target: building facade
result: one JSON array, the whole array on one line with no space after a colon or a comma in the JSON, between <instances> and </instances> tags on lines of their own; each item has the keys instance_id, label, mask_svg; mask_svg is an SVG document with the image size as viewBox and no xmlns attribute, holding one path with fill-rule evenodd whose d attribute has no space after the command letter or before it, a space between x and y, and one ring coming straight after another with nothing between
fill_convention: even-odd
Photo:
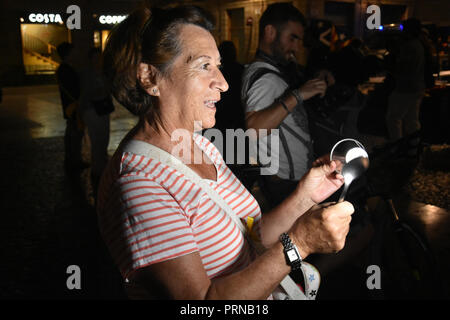
<instances>
[{"instance_id":1,"label":"building facade","mask_svg":"<svg viewBox=\"0 0 450 320\"><path fill-rule=\"evenodd\" d=\"M0 52L0 73L3 85L16 85L40 81L39 79L54 79L54 72L60 61L55 52L57 44L66 41L73 43L78 51L79 65L83 65L83 59L90 47L103 47L110 29L130 12L139 5L140 1L134 0L64 0L60 1L44 0L39 1L23 0L5 0L0 3L0 25L4 35ZM368 16L366 10L369 5L376 4L381 8L381 20L382 24L399 22L413 15L423 20L450 25L448 14L450 10L450 1L400 0L294 0L290 2L302 11L307 19L324 19L343 29L351 36L361 37L365 31L365 22ZM278 1L252 0L202 0L194 1L157 0L148 2L161 6L173 6L181 3L198 5L210 11L216 19L216 28L213 33L218 44L225 40L232 40L237 48L239 62L246 63L252 60L258 45L258 26L259 18L268 5ZM67 9L74 4L79 8L80 20L79 28L69 29L67 22L74 12ZM303 54L299 59L301 63L305 63Z\"/></svg>"}]
</instances>

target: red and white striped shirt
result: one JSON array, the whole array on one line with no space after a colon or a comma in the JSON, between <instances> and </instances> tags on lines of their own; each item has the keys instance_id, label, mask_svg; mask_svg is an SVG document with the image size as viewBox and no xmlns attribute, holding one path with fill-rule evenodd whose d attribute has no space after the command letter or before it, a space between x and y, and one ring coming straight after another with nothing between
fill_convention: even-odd
<instances>
[{"instance_id":1,"label":"red and white striped shirt","mask_svg":"<svg viewBox=\"0 0 450 320\"><path fill-rule=\"evenodd\" d=\"M98 201L99 223L102 235L123 277L127 279L131 273L140 268L198 251L207 275L212 278L233 273L247 266L254 257L254 253L239 229L228 214L209 198L206 192L186 178L178 171L151 158L130 153L116 152L107 169L101 183ZM217 171L217 181L207 180L217 191L240 218L253 217L258 230L261 214L260 208L257 202L226 165L220 153L214 145L203 136L194 134L194 141L213 162Z\"/></svg>"}]
</instances>

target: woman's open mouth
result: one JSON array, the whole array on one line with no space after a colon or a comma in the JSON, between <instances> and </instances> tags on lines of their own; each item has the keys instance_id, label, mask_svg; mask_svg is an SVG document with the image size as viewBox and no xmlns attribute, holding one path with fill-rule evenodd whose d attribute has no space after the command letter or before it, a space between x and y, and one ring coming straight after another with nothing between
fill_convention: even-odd
<instances>
[{"instance_id":1,"label":"woman's open mouth","mask_svg":"<svg viewBox=\"0 0 450 320\"><path fill-rule=\"evenodd\" d=\"M215 109L215 105L218 100L208 100L204 102L205 106L211 109Z\"/></svg>"}]
</instances>

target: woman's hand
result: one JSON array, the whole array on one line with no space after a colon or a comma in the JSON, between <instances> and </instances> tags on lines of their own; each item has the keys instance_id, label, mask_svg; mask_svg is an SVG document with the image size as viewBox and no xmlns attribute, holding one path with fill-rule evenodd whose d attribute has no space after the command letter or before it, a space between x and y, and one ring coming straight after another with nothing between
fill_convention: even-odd
<instances>
[{"instance_id":1,"label":"woman's hand","mask_svg":"<svg viewBox=\"0 0 450 320\"><path fill-rule=\"evenodd\" d=\"M337 164L334 160L330 162L328 154L314 161L313 166L301 179L297 187L297 192L301 193L316 204L322 202L339 189L343 183L343 176L335 172Z\"/></svg>"},{"instance_id":2,"label":"woman's hand","mask_svg":"<svg viewBox=\"0 0 450 320\"><path fill-rule=\"evenodd\" d=\"M314 206L297 220L290 231L290 233L298 247L303 258L312 253L330 253L337 252L344 247L346 238L354 209L351 203L345 201L340 203L329 203Z\"/></svg>"}]
</instances>

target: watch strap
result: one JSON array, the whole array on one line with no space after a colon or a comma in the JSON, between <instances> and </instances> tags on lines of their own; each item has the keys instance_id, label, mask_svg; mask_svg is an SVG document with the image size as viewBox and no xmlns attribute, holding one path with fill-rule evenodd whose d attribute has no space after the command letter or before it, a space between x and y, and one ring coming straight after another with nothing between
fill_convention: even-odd
<instances>
[{"instance_id":1,"label":"watch strap","mask_svg":"<svg viewBox=\"0 0 450 320\"><path fill-rule=\"evenodd\" d=\"M288 234L283 232L280 236L280 242L281 242L283 246L287 264L291 266L292 270L296 270L301 268L302 260L302 258L297 248L293 242L291 240ZM296 251L295 252L296 259L292 259L292 251Z\"/></svg>"}]
</instances>

